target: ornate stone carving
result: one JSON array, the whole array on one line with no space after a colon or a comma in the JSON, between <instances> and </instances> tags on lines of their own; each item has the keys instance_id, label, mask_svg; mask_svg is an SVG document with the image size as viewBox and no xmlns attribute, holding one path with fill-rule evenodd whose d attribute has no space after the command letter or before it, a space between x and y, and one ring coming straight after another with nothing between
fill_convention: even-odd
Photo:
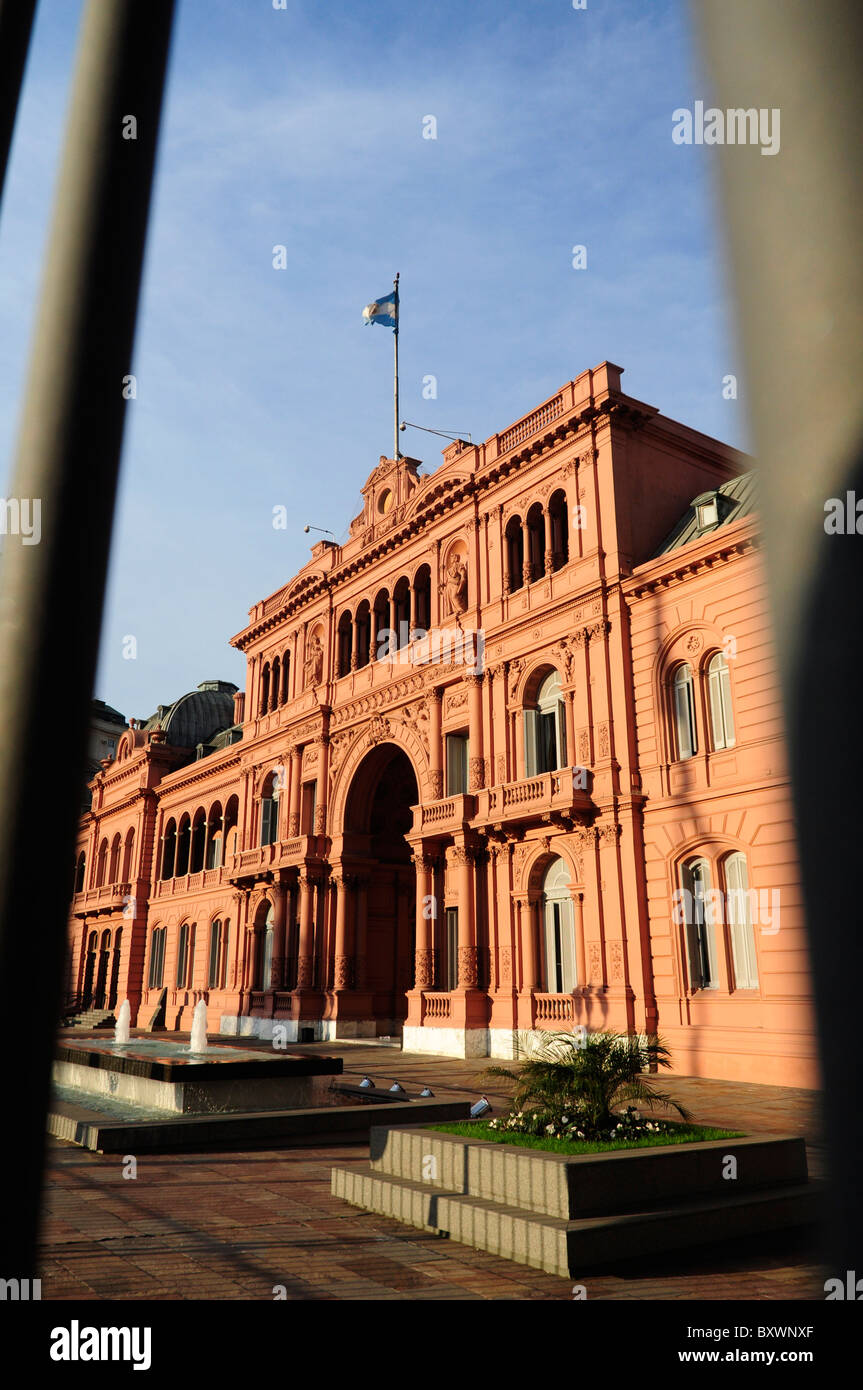
<instances>
[{"instance_id":1,"label":"ornate stone carving","mask_svg":"<svg viewBox=\"0 0 863 1390\"><path fill-rule=\"evenodd\" d=\"M324 651L319 637L315 633L311 639L311 643L304 662L304 687L308 688L316 686L321 682L323 670Z\"/></svg>"},{"instance_id":2,"label":"ornate stone carving","mask_svg":"<svg viewBox=\"0 0 863 1390\"><path fill-rule=\"evenodd\" d=\"M324 835L326 826L326 806L323 802L315 807L314 826L314 835Z\"/></svg>"},{"instance_id":3,"label":"ornate stone carving","mask_svg":"<svg viewBox=\"0 0 863 1390\"><path fill-rule=\"evenodd\" d=\"M601 844L606 846L616 844L622 830L622 826L618 823L614 823L597 827L596 833Z\"/></svg>"},{"instance_id":4,"label":"ornate stone carving","mask_svg":"<svg viewBox=\"0 0 863 1390\"><path fill-rule=\"evenodd\" d=\"M599 728L599 753L602 758L608 757L610 752L610 738L609 727L607 723L602 723Z\"/></svg>"},{"instance_id":5,"label":"ornate stone carving","mask_svg":"<svg viewBox=\"0 0 863 1390\"><path fill-rule=\"evenodd\" d=\"M443 774L441 770L432 770L429 774L431 800L436 801L442 799L443 795Z\"/></svg>"},{"instance_id":6,"label":"ornate stone carving","mask_svg":"<svg viewBox=\"0 0 863 1390\"><path fill-rule=\"evenodd\" d=\"M512 967L512 947L505 946L501 948L500 955L500 965L501 983L506 984L510 984L513 978Z\"/></svg>"},{"instance_id":7,"label":"ornate stone carving","mask_svg":"<svg viewBox=\"0 0 863 1390\"><path fill-rule=\"evenodd\" d=\"M335 956L334 981L334 987L338 990L345 990L353 988L353 959L347 955Z\"/></svg>"},{"instance_id":8,"label":"ornate stone carving","mask_svg":"<svg viewBox=\"0 0 863 1390\"><path fill-rule=\"evenodd\" d=\"M463 947L459 946L458 951L458 987L463 989L476 988L478 981L478 952L476 947L471 946Z\"/></svg>"},{"instance_id":9,"label":"ornate stone carving","mask_svg":"<svg viewBox=\"0 0 863 1390\"><path fill-rule=\"evenodd\" d=\"M599 943L594 942L589 944L588 949L588 964L589 978L592 983L600 984L602 981L601 958L601 951Z\"/></svg>"},{"instance_id":10,"label":"ornate stone carving","mask_svg":"<svg viewBox=\"0 0 863 1390\"><path fill-rule=\"evenodd\" d=\"M435 969L434 952L431 948L416 949L415 956L415 989L429 989L433 988L435 976Z\"/></svg>"},{"instance_id":11,"label":"ornate stone carving","mask_svg":"<svg viewBox=\"0 0 863 1390\"><path fill-rule=\"evenodd\" d=\"M298 836L299 834L300 819L299 812L294 812L289 814L289 837L293 838Z\"/></svg>"},{"instance_id":12,"label":"ornate stone carving","mask_svg":"<svg viewBox=\"0 0 863 1390\"><path fill-rule=\"evenodd\" d=\"M506 759L504 754L497 754L497 782L502 785L506 780Z\"/></svg>"},{"instance_id":13,"label":"ornate stone carving","mask_svg":"<svg viewBox=\"0 0 863 1390\"><path fill-rule=\"evenodd\" d=\"M483 789L485 785L485 759L477 757L471 757L469 761L469 791L472 793Z\"/></svg>"},{"instance_id":14,"label":"ornate stone carving","mask_svg":"<svg viewBox=\"0 0 863 1390\"><path fill-rule=\"evenodd\" d=\"M615 982L623 980L623 950L622 943L618 942L611 942L609 949L609 956L611 979Z\"/></svg>"},{"instance_id":15,"label":"ornate stone carving","mask_svg":"<svg viewBox=\"0 0 863 1390\"><path fill-rule=\"evenodd\" d=\"M442 585L447 606L447 613L454 616L459 615L467 610L468 604L468 573L467 568L460 554L455 552L448 563L445 579Z\"/></svg>"},{"instance_id":16,"label":"ornate stone carving","mask_svg":"<svg viewBox=\"0 0 863 1390\"><path fill-rule=\"evenodd\" d=\"M303 956L298 958L297 969L297 989L307 989L312 987L314 976L314 958L310 956Z\"/></svg>"},{"instance_id":17,"label":"ornate stone carving","mask_svg":"<svg viewBox=\"0 0 863 1390\"><path fill-rule=\"evenodd\" d=\"M369 724L366 735L367 741L370 745L375 745L388 739L391 733L389 719L378 714L375 714Z\"/></svg>"},{"instance_id":18,"label":"ornate stone carving","mask_svg":"<svg viewBox=\"0 0 863 1390\"><path fill-rule=\"evenodd\" d=\"M694 656L703 648L703 636L699 633L692 633L688 638L685 645L688 653Z\"/></svg>"},{"instance_id":19,"label":"ornate stone carving","mask_svg":"<svg viewBox=\"0 0 863 1390\"><path fill-rule=\"evenodd\" d=\"M521 673L524 666L524 662L522 658L517 658L509 662L509 668L508 672L509 682L509 699L514 701Z\"/></svg>"},{"instance_id":20,"label":"ornate stone carving","mask_svg":"<svg viewBox=\"0 0 863 1390\"><path fill-rule=\"evenodd\" d=\"M587 730L580 730L578 740L578 751L579 761L581 766L586 766L589 758L589 751L590 747L589 734Z\"/></svg>"}]
</instances>

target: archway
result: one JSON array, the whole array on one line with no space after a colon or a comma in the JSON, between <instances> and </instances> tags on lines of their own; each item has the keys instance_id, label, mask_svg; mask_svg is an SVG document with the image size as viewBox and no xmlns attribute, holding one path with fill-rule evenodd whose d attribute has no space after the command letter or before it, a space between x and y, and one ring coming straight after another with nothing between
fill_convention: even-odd
<instances>
[{"instance_id":1,"label":"archway","mask_svg":"<svg viewBox=\"0 0 863 1390\"><path fill-rule=\"evenodd\" d=\"M569 994L581 983L577 978L576 949L569 872L563 858L554 858L548 865L543 876L542 891L542 914L545 990L553 994Z\"/></svg>"},{"instance_id":2,"label":"archway","mask_svg":"<svg viewBox=\"0 0 863 1390\"><path fill-rule=\"evenodd\" d=\"M365 756L355 772L348 791L344 819L345 867L356 885L354 950L356 987L370 994L372 1011L379 1034L398 1033L407 1014L407 992L413 985L416 877L406 837L414 825L411 808L419 799L417 778L410 759L402 749L391 743L380 743Z\"/></svg>"}]
</instances>

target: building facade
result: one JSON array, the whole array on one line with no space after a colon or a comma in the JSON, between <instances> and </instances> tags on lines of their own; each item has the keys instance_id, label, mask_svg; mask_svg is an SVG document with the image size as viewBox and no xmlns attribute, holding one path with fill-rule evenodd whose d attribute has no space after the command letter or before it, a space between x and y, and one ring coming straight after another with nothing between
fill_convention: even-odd
<instances>
[{"instance_id":1,"label":"building facade","mask_svg":"<svg viewBox=\"0 0 863 1390\"><path fill-rule=\"evenodd\" d=\"M363 505L343 546L320 541L295 579L255 606L233 643L247 658L245 691L212 681L122 734L115 759L94 777L92 807L82 820L70 929L68 1007L111 1007L128 996L137 1025L187 1028L200 997L223 1032L302 1039L401 1035L405 1051L510 1057L518 1031L573 1028L660 1031L681 1073L811 1086L818 1080L806 947L783 738L749 460L622 393L620 369L607 362L579 376L529 414L481 444L452 443L431 475L410 458L381 459L362 489Z\"/></svg>"}]
</instances>

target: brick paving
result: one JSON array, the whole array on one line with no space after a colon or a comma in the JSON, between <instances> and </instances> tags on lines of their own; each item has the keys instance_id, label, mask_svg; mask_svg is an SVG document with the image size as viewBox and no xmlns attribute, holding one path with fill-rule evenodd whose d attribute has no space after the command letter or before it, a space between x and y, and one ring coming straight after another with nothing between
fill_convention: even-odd
<instances>
[{"instance_id":1,"label":"brick paving","mask_svg":"<svg viewBox=\"0 0 863 1390\"><path fill-rule=\"evenodd\" d=\"M573 1283L351 1207L330 1196L330 1169L367 1163L368 1145L339 1142L232 1152L140 1156L136 1180L124 1179L122 1156L94 1154L56 1140L50 1142L41 1245L42 1297L49 1300L272 1300L275 1286L284 1286L288 1300L572 1300ZM590 1300L652 1300L823 1299L823 1277L805 1234L788 1232L728 1246L653 1258L580 1278ZM823 1173L816 1094L803 1090L669 1076L666 1088L691 1109L696 1120L752 1132L804 1134L812 1176ZM441 1098L487 1094L493 1102L503 1100L500 1085L481 1076L487 1062L410 1056L389 1048L317 1044L301 1050L343 1055L346 1079L355 1082L366 1072L382 1087L397 1078L412 1095L427 1082Z\"/></svg>"}]
</instances>

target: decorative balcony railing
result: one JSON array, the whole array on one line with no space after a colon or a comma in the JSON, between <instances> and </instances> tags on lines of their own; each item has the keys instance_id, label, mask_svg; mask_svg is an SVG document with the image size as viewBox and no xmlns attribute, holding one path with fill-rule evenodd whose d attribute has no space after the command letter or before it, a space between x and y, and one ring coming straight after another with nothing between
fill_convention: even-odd
<instances>
[{"instance_id":1,"label":"decorative balcony railing","mask_svg":"<svg viewBox=\"0 0 863 1390\"><path fill-rule=\"evenodd\" d=\"M555 815L570 816L594 814L596 809L592 801L589 790L591 773L582 767L567 767L562 769L507 783L486 789L478 794L476 818L478 823L494 823L533 817L548 819Z\"/></svg>"},{"instance_id":2,"label":"decorative balcony railing","mask_svg":"<svg viewBox=\"0 0 863 1390\"><path fill-rule=\"evenodd\" d=\"M452 833L461 829L472 820L476 812L476 796L464 794L451 796L442 800L424 804L414 807L414 834L435 834Z\"/></svg>"},{"instance_id":3,"label":"decorative balcony railing","mask_svg":"<svg viewBox=\"0 0 863 1390\"><path fill-rule=\"evenodd\" d=\"M499 454L505 453L537 432L564 413L563 394L559 394L497 436Z\"/></svg>"},{"instance_id":4,"label":"decorative balcony railing","mask_svg":"<svg viewBox=\"0 0 863 1390\"><path fill-rule=\"evenodd\" d=\"M113 883L82 891L74 895L74 907L77 912L85 911L94 911L105 908L110 909L123 906L132 895L132 883Z\"/></svg>"},{"instance_id":5,"label":"decorative balcony railing","mask_svg":"<svg viewBox=\"0 0 863 1390\"><path fill-rule=\"evenodd\" d=\"M277 841L272 844L253 848L228 857L225 868L226 876L232 880L262 875L276 869L300 865L305 859L317 856L317 836L298 836L290 839Z\"/></svg>"},{"instance_id":6,"label":"decorative balcony railing","mask_svg":"<svg viewBox=\"0 0 863 1390\"><path fill-rule=\"evenodd\" d=\"M534 994L535 1010L535 1020L536 1024L547 1023L572 1023L574 1016L574 1000L572 995L562 994Z\"/></svg>"},{"instance_id":7,"label":"decorative balcony railing","mask_svg":"<svg viewBox=\"0 0 863 1390\"><path fill-rule=\"evenodd\" d=\"M440 1022L449 1020L451 1016L451 997L449 993L435 992L423 992L423 1012L425 1021Z\"/></svg>"}]
</instances>

